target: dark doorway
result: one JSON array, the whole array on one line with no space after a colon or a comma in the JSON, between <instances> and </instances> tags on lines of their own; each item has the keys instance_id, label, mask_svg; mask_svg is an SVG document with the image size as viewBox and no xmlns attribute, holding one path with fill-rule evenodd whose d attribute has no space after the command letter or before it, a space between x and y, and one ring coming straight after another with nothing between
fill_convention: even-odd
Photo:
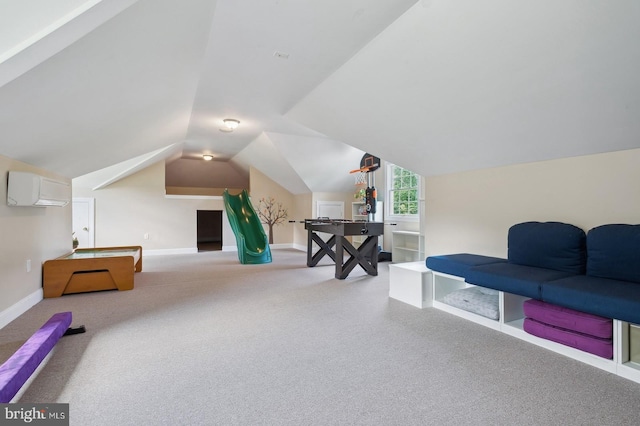
<instances>
[{"instance_id":1,"label":"dark doorway","mask_svg":"<svg viewBox=\"0 0 640 426\"><path fill-rule=\"evenodd\" d=\"M222 250L222 210L197 210L197 245L198 251L207 251Z\"/></svg>"}]
</instances>

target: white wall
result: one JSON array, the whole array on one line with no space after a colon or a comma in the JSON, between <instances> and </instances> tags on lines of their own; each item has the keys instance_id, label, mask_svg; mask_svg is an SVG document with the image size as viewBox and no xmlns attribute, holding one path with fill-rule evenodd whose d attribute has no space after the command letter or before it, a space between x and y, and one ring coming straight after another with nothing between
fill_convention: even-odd
<instances>
[{"instance_id":1,"label":"white wall","mask_svg":"<svg viewBox=\"0 0 640 426\"><path fill-rule=\"evenodd\" d=\"M180 158L166 164L165 169L165 185L171 187L225 188L244 188L249 186L249 174L240 171L227 161L204 161L200 158L196 159L190 158Z\"/></svg>"},{"instance_id":2,"label":"white wall","mask_svg":"<svg viewBox=\"0 0 640 426\"><path fill-rule=\"evenodd\" d=\"M255 167L250 167L250 183L251 181L250 195L251 201L256 212L259 210L261 198L272 198L284 208L287 210L287 217L283 223L273 227L273 244L284 244L291 245L293 241L294 224L288 222L294 219L294 195L276 182L272 180ZM263 224L265 232L268 236L268 226Z\"/></svg>"},{"instance_id":3,"label":"white wall","mask_svg":"<svg viewBox=\"0 0 640 426\"><path fill-rule=\"evenodd\" d=\"M61 180L71 182L63 177L12 159L0 155L0 173L2 177L0 188L0 229L2 252L0 260L0 329L42 298L42 262L58 257L72 250L71 204L65 207L7 207L7 171L26 171ZM27 273L26 262L31 259L31 271Z\"/></svg>"},{"instance_id":4,"label":"white wall","mask_svg":"<svg viewBox=\"0 0 640 426\"><path fill-rule=\"evenodd\" d=\"M144 252L148 250L176 250L195 251L197 247L197 210L225 210L221 197L214 198L199 197L169 198L165 197L164 177L165 169L164 162L159 162L137 173L100 190L94 191L90 189L73 187L73 197L91 197L96 199L96 238L96 246L142 245ZM223 236L223 245L235 246L235 240L228 241L231 237L226 232ZM149 239L144 239L145 234L149 234Z\"/></svg>"},{"instance_id":5,"label":"white wall","mask_svg":"<svg viewBox=\"0 0 640 426\"><path fill-rule=\"evenodd\" d=\"M426 219L425 217L426 255L465 252L506 257L506 239L508 228L515 223L532 220L568 222L587 230L595 226L608 223L640 223L640 149L509 166L425 178ZM196 249L196 209L224 210L222 199L167 199L164 195L164 165L160 162L101 191L74 188L74 196L96 197L96 244L101 246L118 245L141 245L147 250ZM12 319L28 307L22 301L38 302L37 295L41 293L41 263L71 250L71 207L23 208L8 207L4 201L0 205L0 230L2 237L3 255L0 259L0 324L8 318ZM344 200L347 207L353 194L323 193L294 196L268 180L258 183L254 196L273 194L287 203L292 219L304 219L313 215L313 203L319 200ZM292 243L306 249L306 234L302 224L289 224L275 232L277 243ZM8 170L30 171L61 179L56 176L22 163L0 156L0 169L5 175ZM6 201L6 184L0 187L0 198ZM26 273L26 259L32 259L32 272ZM254 170L252 175L257 183L261 174ZM150 240L142 239L145 232L149 232Z\"/></svg>"},{"instance_id":6,"label":"white wall","mask_svg":"<svg viewBox=\"0 0 640 426\"><path fill-rule=\"evenodd\" d=\"M224 204L221 198L166 198L165 193L164 164L161 162L100 190L94 191L88 188L73 187L73 197L88 197L96 199L96 246L142 245L143 250L194 251L196 247L196 210L224 210ZM288 210L288 217L284 224L274 227L274 244L306 246L306 232L303 224L288 222L297 221L310 217L313 204L317 199L328 200L344 200L346 214L350 213L350 203L353 199L352 193L321 193L309 194L295 196L255 168L250 169L251 183L250 194L256 210L261 197L273 197ZM235 248L235 240L228 224L223 231L223 244L225 248ZM149 234L149 240L144 239L144 233ZM265 233L269 232L265 224ZM298 236L294 240L294 231Z\"/></svg>"},{"instance_id":7,"label":"white wall","mask_svg":"<svg viewBox=\"0 0 640 426\"><path fill-rule=\"evenodd\" d=\"M88 188L73 187L73 197L91 197L96 199L96 246L142 245L143 253L152 250L159 252L195 251L197 247L197 231L196 210L225 210L222 197L165 196L165 167L162 161L137 173L100 190L94 191ZM287 209L292 219L293 195L261 173L258 169L251 168L251 182L250 195L256 209L259 198L272 196ZM274 244L293 244L293 225L287 222L274 228ZM233 233L224 214L223 239L224 249L235 249L236 245ZM149 234L149 239L144 239L145 234Z\"/></svg>"},{"instance_id":8,"label":"white wall","mask_svg":"<svg viewBox=\"0 0 640 426\"><path fill-rule=\"evenodd\" d=\"M308 236L307 232L304 228L304 224L300 223L305 219L314 217L312 205L312 193L294 195L294 203L292 219L296 221L294 225L293 241L294 247L295 247L301 250L307 250L307 240Z\"/></svg>"},{"instance_id":9,"label":"white wall","mask_svg":"<svg viewBox=\"0 0 640 426\"><path fill-rule=\"evenodd\" d=\"M426 178L426 205L425 234L427 255L466 252L503 257L507 256L507 232L509 227L517 223L527 221L559 221L573 224L587 231L592 227L609 223L640 224L640 149L509 166Z\"/></svg>"}]
</instances>

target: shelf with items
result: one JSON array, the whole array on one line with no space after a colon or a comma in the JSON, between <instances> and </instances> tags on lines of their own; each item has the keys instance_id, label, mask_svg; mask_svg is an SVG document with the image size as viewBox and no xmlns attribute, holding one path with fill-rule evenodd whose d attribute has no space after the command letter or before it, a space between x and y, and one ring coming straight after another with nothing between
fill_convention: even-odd
<instances>
[{"instance_id":1,"label":"shelf with items","mask_svg":"<svg viewBox=\"0 0 640 426\"><path fill-rule=\"evenodd\" d=\"M392 258L394 263L420 261L424 260L422 238L421 234L416 231L392 231Z\"/></svg>"},{"instance_id":2,"label":"shelf with items","mask_svg":"<svg viewBox=\"0 0 640 426\"><path fill-rule=\"evenodd\" d=\"M355 221L368 221L369 217L367 213L366 204L364 201L360 201L354 202L352 204L351 218ZM383 206L382 202L376 202L376 212L373 216L373 222L382 222L383 212ZM361 243L365 241L367 237L365 234L361 236L352 236L352 244L357 248ZM378 237L379 242L378 245L382 247L382 242L383 236Z\"/></svg>"},{"instance_id":3,"label":"shelf with items","mask_svg":"<svg viewBox=\"0 0 640 426\"><path fill-rule=\"evenodd\" d=\"M476 289L477 287L466 282L464 278L451 275L433 272L433 307L496 330L500 330L501 324L499 319L488 318L477 313L454 306L447 299L452 295L462 290L466 291L470 289Z\"/></svg>"},{"instance_id":4,"label":"shelf with items","mask_svg":"<svg viewBox=\"0 0 640 426\"><path fill-rule=\"evenodd\" d=\"M619 361L616 373L620 376L640 383L640 325L614 320L614 339L621 343L614 348L614 355Z\"/></svg>"},{"instance_id":5,"label":"shelf with items","mask_svg":"<svg viewBox=\"0 0 640 426\"><path fill-rule=\"evenodd\" d=\"M481 288L465 282L464 278L426 269L421 262L412 264L390 265L390 297L420 308L432 307L455 315L573 359L640 384L640 325L613 319L613 358L607 358L570 346L528 333L524 328L525 315L523 305L529 298L524 296L498 291L498 319L494 319L463 309L445 303L447 296L464 289ZM400 275L409 273L413 275Z\"/></svg>"},{"instance_id":6,"label":"shelf with items","mask_svg":"<svg viewBox=\"0 0 640 426\"><path fill-rule=\"evenodd\" d=\"M432 271L433 298L432 307L444 311L504 333L603 370L636 382L640 383L640 326L613 319L613 340L614 354L612 359L605 358L588 352L531 334L525 331L523 303L530 298L498 290L499 300L499 320L494 320L444 303L444 297L458 290L477 286L464 282L464 278Z\"/></svg>"},{"instance_id":7,"label":"shelf with items","mask_svg":"<svg viewBox=\"0 0 640 426\"><path fill-rule=\"evenodd\" d=\"M366 204L363 202L353 202L352 205L352 220L366 220L369 218L368 217L366 209Z\"/></svg>"},{"instance_id":8,"label":"shelf with items","mask_svg":"<svg viewBox=\"0 0 640 426\"><path fill-rule=\"evenodd\" d=\"M629 329L628 333L629 339L628 347L629 345L629 362L633 363L636 368L640 370L640 325L628 324Z\"/></svg>"}]
</instances>

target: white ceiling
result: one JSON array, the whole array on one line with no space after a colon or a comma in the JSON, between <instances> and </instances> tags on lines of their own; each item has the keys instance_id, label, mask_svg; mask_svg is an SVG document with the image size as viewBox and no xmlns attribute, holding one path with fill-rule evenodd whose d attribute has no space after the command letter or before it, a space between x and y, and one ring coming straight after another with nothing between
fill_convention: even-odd
<instances>
[{"instance_id":1,"label":"white ceiling","mask_svg":"<svg viewBox=\"0 0 640 426\"><path fill-rule=\"evenodd\" d=\"M634 0L607 2L592 0L539 1L405 0L125 0L59 1L55 10L47 0L24 1L3 0L0 7L0 115L0 154L100 187L156 161L197 159L209 152L241 175L253 166L294 193L339 190L354 183L348 171L357 167L364 151L427 175L640 147L640 43L640 3ZM223 118L240 119L240 127L232 133L219 132ZM175 165L181 176L190 168ZM275 51L288 55L287 60L274 56Z\"/></svg>"},{"instance_id":2,"label":"white ceiling","mask_svg":"<svg viewBox=\"0 0 640 426\"><path fill-rule=\"evenodd\" d=\"M288 117L332 137L346 141L357 148L372 149L380 157L428 176L513 164L636 148L640 145L640 2L629 0L609 2L575 0L551 1L437 1L421 2L406 13L289 111Z\"/></svg>"},{"instance_id":3,"label":"white ceiling","mask_svg":"<svg viewBox=\"0 0 640 426\"><path fill-rule=\"evenodd\" d=\"M286 118L283 113L322 81L413 4L415 0L372 1L364 0L328 0L303 2L290 0L190 0L186 1L158 0L84 2L67 0L55 11L47 1L32 16L21 1L1 5L9 8L0 13L8 25L13 19L28 21L28 27L15 22L12 40L29 36L28 30L47 23L42 17L48 12L53 23L84 8L89 12L79 13L65 25L49 25L51 32L0 65L8 76L0 89L0 125L4 136L0 142L1 154L74 178L82 177L92 188L108 182L105 171L121 177L137 170L128 166L140 163L145 155L158 160L157 150L180 143L183 159L200 158L203 153L211 153L219 160L230 160L255 142L254 153L268 134L288 135L306 145L308 137L337 146L345 146ZM260 162L260 169L294 191L331 190L338 187L321 181L305 182L272 145L268 156L278 158L272 165L260 160L266 155L253 158L245 153L235 161L246 168ZM349 166L343 171L342 185L352 181L347 171L357 166L363 151L351 149ZM232 133L219 132L226 117L240 119L240 127ZM45 49L39 46L57 37L71 41L62 49ZM17 67L16 62L39 48L41 61ZM273 56L276 51L288 54L288 60ZM83 30L71 31L71 23ZM102 22L91 15L101 14ZM288 167L273 166L284 162Z\"/></svg>"}]
</instances>

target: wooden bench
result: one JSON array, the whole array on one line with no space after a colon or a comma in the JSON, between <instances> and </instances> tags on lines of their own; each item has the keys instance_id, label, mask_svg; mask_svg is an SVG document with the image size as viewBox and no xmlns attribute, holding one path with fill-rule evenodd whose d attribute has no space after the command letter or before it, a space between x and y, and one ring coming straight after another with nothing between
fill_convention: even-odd
<instances>
[{"instance_id":1,"label":"wooden bench","mask_svg":"<svg viewBox=\"0 0 640 426\"><path fill-rule=\"evenodd\" d=\"M72 312L63 312L55 314L37 331L4 363L0 367L0 403L9 403L20 390L53 348L61 337L66 334L73 334L84 331L84 327L80 327L75 329L69 327L72 320Z\"/></svg>"}]
</instances>

